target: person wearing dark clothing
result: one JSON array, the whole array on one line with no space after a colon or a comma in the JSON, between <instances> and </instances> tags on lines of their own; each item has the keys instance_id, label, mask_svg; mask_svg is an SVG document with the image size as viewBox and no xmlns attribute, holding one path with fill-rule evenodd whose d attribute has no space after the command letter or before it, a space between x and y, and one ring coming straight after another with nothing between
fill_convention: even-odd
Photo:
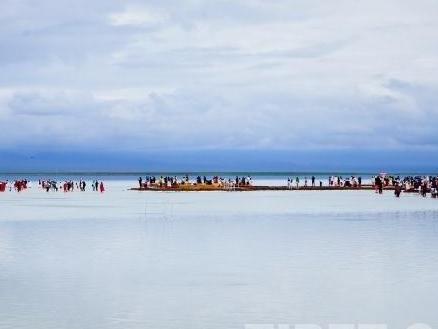
<instances>
[{"instance_id":1,"label":"person wearing dark clothing","mask_svg":"<svg viewBox=\"0 0 438 329\"><path fill-rule=\"evenodd\" d=\"M400 196L402 189L401 185L397 182L395 186L394 193L396 197L400 197Z\"/></svg>"},{"instance_id":2,"label":"person wearing dark clothing","mask_svg":"<svg viewBox=\"0 0 438 329\"><path fill-rule=\"evenodd\" d=\"M379 177L381 176L377 176L375 179L375 183L376 191L377 192L380 194L384 193L383 192L383 183L381 178Z\"/></svg>"},{"instance_id":3,"label":"person wearing dark clothing","mask_svg":"<svg viewBox=\"0 0 438 329\"><path fill-rule=\"evenodd\" d=\"M421 186L421 195L424 197L426 197L427 193L427 184L428 183L424 182L423 183Z\"/></svg>"}]
</instances>

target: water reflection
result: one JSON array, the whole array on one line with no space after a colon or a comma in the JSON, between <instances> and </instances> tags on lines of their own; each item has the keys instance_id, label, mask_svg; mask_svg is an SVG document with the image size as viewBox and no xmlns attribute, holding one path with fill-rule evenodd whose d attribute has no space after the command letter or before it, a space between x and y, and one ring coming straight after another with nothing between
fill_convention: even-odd
<instances>
[{"instance_id":1,"label":"water reflection","mask_svg":"<svg viewBox=\"0 0 438 329\"><path fill-rule=\"evenodd\" d=\"M383 322L396 327L406 327L415 321L438 325L435 307L438 301L438 256L438 215L434 212L405 214L401 217L391 214L363 215L359 221L345 215L305 216L232 216L205 216L165 220L158 219L42 221L0 222L0 328L146 328L243 328L245 323L368 323Z\"/></svg>"}]
</instances>

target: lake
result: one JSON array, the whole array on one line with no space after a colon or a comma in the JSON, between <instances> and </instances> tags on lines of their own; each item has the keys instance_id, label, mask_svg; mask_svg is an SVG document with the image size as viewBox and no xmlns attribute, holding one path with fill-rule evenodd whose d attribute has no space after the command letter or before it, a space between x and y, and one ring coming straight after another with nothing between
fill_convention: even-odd
<instances>
[{"instance_id":1,"label":"lake","mask_svg":"<svg viewBox=\"0 0 438 329\"><path fill-rule=\"evenodd\" d=\"M406 328L413 323L422 322L438 328L438 252L438 200L405 194L398 200L389 191L380 197L371 191L321 191L168 193L126 191L134 183L118 180L108 182L106 192L44 193L35 187L23 193L12 192L0 194L0 328L244 328L246 324L290 324L313 323L325 328L332 323L384 323L390 328Z\"/></svg>"}]
</instances>

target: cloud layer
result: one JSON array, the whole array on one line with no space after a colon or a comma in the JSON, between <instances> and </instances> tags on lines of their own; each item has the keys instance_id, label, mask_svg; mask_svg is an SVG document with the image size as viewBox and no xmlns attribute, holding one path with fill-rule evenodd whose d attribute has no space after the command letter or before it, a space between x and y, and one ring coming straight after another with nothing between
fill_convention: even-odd
<instances>
[{"instance_id":1,"label":"cloud layer","mask_svg":"<svg viewBox=\"0 0 438 329\"><path fill-rule=\"evenodd\" d=\"M429 0L409 1L386 1L275 1L247 0L225 1L126 1L106 0L88 1L40 0L37 7L31 0L5 0L0 3L0 100L1 149L53 149L98 150L205 149L434 149L438 147L438 2Z\"/></svg>"}]
</instances>

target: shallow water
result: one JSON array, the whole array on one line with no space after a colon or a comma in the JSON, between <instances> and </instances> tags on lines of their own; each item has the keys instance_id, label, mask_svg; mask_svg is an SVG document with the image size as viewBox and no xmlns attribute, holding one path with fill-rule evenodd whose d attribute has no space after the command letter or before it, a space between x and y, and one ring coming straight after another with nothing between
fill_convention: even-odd
<instances>
[{"instance_id":1,"label":"shallow water","mask_svg":"<svg viewBox=\"0 0 438 329\"><path fill-rule=\"evenodd\" d=\"M23 193L0 193L0 328L244 328L245 324L283 324L314 323L325 327L330 323L385 323L390 328L407 328L411 323L422 322L438 328L438 253L438 201L409 194L397 200L390 192L380 196L369 191L247 192L168 193L127 191L128 182L109 182L106 193L46 193L34 188Z\"/></svg>"}]
</instances>

